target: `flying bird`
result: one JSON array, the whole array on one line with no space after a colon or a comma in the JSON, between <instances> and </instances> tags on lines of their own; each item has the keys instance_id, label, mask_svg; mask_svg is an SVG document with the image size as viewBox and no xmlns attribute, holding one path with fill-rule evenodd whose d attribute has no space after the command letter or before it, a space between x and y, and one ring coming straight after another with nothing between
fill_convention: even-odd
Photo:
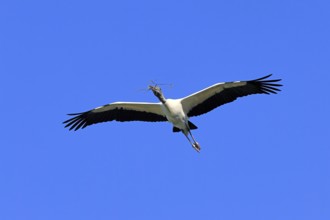
<instances>
[{"instance_id":1,"label":"flying bird","mask_svg":"<svg viewBox=\"0 0 330 220\"><path fill-rule=\"evenodd\" d=\"M189 119L191 117L202 115L220 106L233 101L240 97L256 94L276 94L280 89L281 84L276 84L282 79L268 79L272 74L254 80L244 81L224 82L215 84L200 91L179 99L168 99L164 96L160 87L156 85L150 85L148 89L152 91L154 95L161 101L157 103L143 102L115 102L95 108L86 112L70 114L68 115L73 117L63 122L70 130L75 130L82 129L93 124L115 120L120 122L131 121L162 122L168 121L173 124L173 132L182 132L186 137L194 149L199 152L201 148L199 144L192 135L191 130L197 129L197 126L192 123Z\"/></svg>"}]
</instances>

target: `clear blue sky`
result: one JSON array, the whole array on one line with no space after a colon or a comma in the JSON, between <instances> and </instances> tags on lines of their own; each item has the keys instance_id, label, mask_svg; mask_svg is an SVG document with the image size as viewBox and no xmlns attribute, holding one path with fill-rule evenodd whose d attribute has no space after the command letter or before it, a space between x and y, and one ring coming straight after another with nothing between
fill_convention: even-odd
<instances>
[{"instance_id":1,"label":"clear blue sky","mask_svg":"<svg viewBox=\"0 0 330 220\"><path fill-rule=\"evenodd\" d=\"M329 120L330 104L329 93L330 71L330 3L326 1L168 1L13 1L0 1L1 136L0 141L0 219L5 220L140 219L147 220L162 219L291 220L330 220L330 165ZM251 79L261 77L272 72L275 78L282 78L285 86L279 95L257 95L244 98L202 116L190 119L200 128L193 133L202 147L201 154L196 153L182 134L173 134L170 123L147 123L143 122L121 123L116 122L99 124L77 132L69 132L61 123L67 119L66 113L80 112L115 101L157 101L152 93L141 91L153 80L163 83L172 83L174 88L164 87L166 97L179 98L218 82Z\"/></svg>"}]
</instances>

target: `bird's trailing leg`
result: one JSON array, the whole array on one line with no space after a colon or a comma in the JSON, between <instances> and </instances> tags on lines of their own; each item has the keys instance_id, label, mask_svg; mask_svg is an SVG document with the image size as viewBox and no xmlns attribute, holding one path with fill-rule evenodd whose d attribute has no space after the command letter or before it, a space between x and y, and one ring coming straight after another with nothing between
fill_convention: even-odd
<instances>
[{"instance_id":1,"label":"bird's trailing leg","mask_svg":"<svg viewBox=\"0 0 330 220\"><path fill-rule=\"evenodd\" d=\"M199 144L194 138L190 130L188 130L189 133L194 142L193 144L192 144L195 150L199 152L201 149Z\"/></svg>"},{"instance_id":2,"label":"bird's trailing leg","mask_svg":"<svg viewBox=\"0 0 330 220\"><path fill-rule=\"evenodd\" d=\"M201 150L200 146L195 140L190 131L186 132L183 132L186 137L194 149L198 152L200 152L200 148ZM191 141L188 135L189 133L192 138L193 140L193 142Z\"/></svg>"}]
</instances>

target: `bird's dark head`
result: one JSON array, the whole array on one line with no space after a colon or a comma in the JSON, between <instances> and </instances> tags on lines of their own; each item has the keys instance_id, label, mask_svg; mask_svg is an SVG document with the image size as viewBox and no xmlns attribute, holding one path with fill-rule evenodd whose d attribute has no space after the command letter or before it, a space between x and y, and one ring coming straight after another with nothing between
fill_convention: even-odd
<instances>
[{"instance_id":1,"label":"bird's dark head","mask_svg":"<svg viewBox=\"0 0 330 220\"><path fill-rule=\"evenodd\" d=\"M165 101L162 91L160 87L156 85L155 86L149 85L148 89L152 91L157 98L162 102L163 102Z\"/></svg>"},{"instance_id":2,"label":"bird's dark head","mask_svg":"<svg viewBox=\"0 0 330 220\"><path fill-rule=\"evenodd\" d=\"M162 95L162 91L160 87L156 85L155 86L149 85L148 89L152 91L154 94L154 95L158 97Z\"/></svg>"}]
</instances>

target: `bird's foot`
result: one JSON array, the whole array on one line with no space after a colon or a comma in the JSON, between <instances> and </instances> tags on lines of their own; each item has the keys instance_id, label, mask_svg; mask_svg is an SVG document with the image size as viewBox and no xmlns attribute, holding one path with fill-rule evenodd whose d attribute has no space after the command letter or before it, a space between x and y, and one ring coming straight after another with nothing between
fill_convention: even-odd
<instances>
[{"instance_id":1,"label":"bird's foot","mask_svg":"<svg viewBox=\"0 0 330 220\"><path fill-rule=\"evenodd\" d=\"M194 144L192 145L194 149L198 152L200 152L201 149L199 143L195 142L196 143L192 143Z\"/></svg>"}]
</instances>

